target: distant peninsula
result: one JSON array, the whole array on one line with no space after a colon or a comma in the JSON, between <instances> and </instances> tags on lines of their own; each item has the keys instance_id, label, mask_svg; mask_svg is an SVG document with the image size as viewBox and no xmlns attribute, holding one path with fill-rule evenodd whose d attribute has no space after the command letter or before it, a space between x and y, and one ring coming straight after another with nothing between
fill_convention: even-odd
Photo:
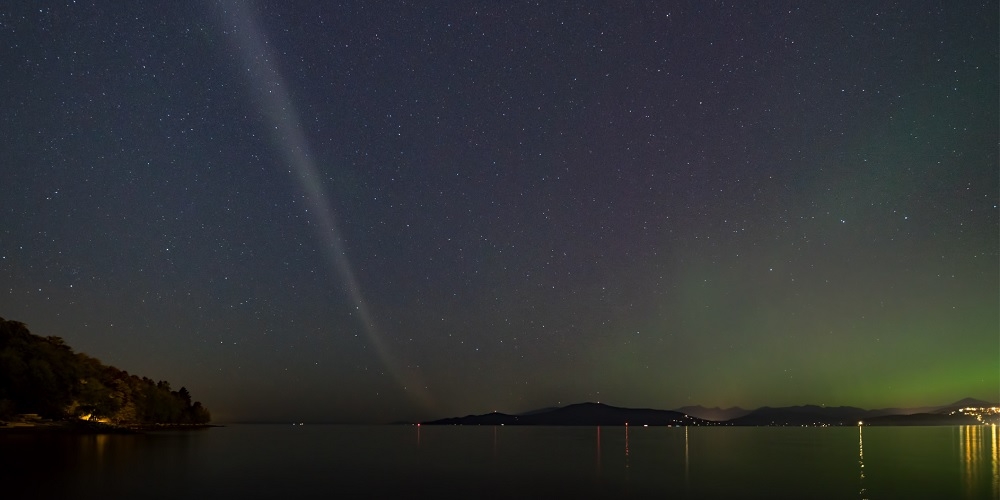
<instances>
[{"instance_id":1,"label":"distant peninsula","mask_svg":"<svg viewBox=\"0 0 1000 500\"><path fill-rule=\"evenodd\" d=\"M620 426L629 425L652 426L821 426L878 425L890 426L913 425L972 425L1000 423L1000 404L967 398L951 404L935 407L907 408L893 408L870 410L847 406L833 407L809 405L773 408L763 407L755 410L707 408L690 406L675 410L638 409L617 407L599 403L580 403L558 408L549 408L518 414L509 414L497 412L427 421L423 425L541 425L564 426ZM731 417L718 420L703 418L709 415Z\"/></svg>"},{"instance_id":2,"label":"distant peninsula","mask_svg":"<svg viewBox=\"0 0 1000 500\"><path fill-rule=\"evenodd\" d=\"M136 376L82 353L76 353L59 337L43 337L32 334L24 323L0 318L0 429L36 427L111 430L128 430L203 426L211 420L210 413L200 402L194 401L185 387L173 391L169 383Z\"/></svg>"},{"instance_id":3,"label":"distant peninsula","mask_svg":"<svg viewBox=\"0 0 1000 500\"><path fill-rule=\"evenodd\" d=\"M449 418L427 422L426 425L565 425L586 426L655 425L675 425L679 426L698 425L708 425L709 421L674 411L649 409L639 409L621 408L598 403L581 403L558 408L541 410L517 415L513 415L496 412L482 415L471 415L464 417Z\"/></svg>"}]
</instances>

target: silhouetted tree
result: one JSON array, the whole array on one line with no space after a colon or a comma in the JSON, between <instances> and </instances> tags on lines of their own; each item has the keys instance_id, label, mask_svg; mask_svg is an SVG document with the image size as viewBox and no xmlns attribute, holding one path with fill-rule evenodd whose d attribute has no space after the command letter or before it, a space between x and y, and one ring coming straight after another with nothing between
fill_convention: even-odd
<instances>
[{"instance_id":1,"label":"silhouetted tree","mask_svg":"<svg viewBox=\"0 0 1000 500\"><path fill-rule=\"evenodd\" d=\"M169 382L135 376L82 353L76 353L59 337L41 337L31 334L23 323L0 319L0 418L8 418L17 413L38 413L51 418L88 415L120 424L165 423L207 423L210 418L208 411L199 403L192 404L190 392L185 387L172 392Z\"/></svg>"},{"instance_id":2,"label":"silhouetted tree","mask_svg":"<svg viewBox=\"0 0 1000 500\"><path fill-rule=\"evenodd\" d=\"M207 423L211 421L211 417L209 411L205 408L204 408L200 402L195 402L191 408L191 423L198 424L203 424Z\"/></svg>"}]
</instances>

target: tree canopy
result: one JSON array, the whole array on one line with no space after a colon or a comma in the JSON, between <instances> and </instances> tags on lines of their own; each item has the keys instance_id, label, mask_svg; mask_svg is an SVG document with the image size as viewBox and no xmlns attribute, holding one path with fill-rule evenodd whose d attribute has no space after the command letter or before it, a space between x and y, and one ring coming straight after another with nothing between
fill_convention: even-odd
<instances>
[{"instance_id":1,"label":"tree canopy","mask_svg":"<svg viewBox=\"0 0 1000 500\"><path fill-rule=\"evenodd\" d=\"M202 424L210 421L210 412L199 402L193 402L189 392L184 386L174 392L168 382L136 376L82 353L76 353L59 337L43 337L32 334L24 323L0 318L0 420L17 413L36 413L46 418L59 419L74 417L105 421L118 425L175 424Z\"/></svg>"}]
</instances>

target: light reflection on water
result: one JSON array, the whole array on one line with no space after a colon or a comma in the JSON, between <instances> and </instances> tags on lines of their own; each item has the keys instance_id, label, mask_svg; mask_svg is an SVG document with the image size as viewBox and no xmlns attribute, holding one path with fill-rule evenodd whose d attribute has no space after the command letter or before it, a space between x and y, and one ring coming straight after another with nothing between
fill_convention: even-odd
<instances>
[{"instance_id":1,"label":"light reflection on water","mask_svg":"<svg viewBox=\"0 0 1000 500\"><path fill-rule=\"evenodd\" d=\"M625 468L629 468L629 427L627 422L624 427L624 437L625 445L624 443L625 464Z\"/></svg>"},{"instance_id":2,"label":"light reflection on water","mask_svg":"<svg viewBox=\"0 0 1000 500\"><path fill-rule=\"evenodd\" d=\"M1000 497L1000 435L997 430L997 425L994 424L990 426L991 428L991 440L992 452L991 456L992 482L992 488L995 496Z\"/></svg>"},{"instance_id":3,"label":"light reflection on water","mask_svg":"<svg viewBox=\"0 0 1000 500\"><path fill-rule=\"evenodd\" d=\"M685 491L690 491L690 471L689 448L689 438L688 427L684 427L684 469Z\"/></svg>"},{"instance_id":4,"label":"light reflection on water","mask_svg":"<svg viewBox=\"0 0 1000 500\"><path fill-rule=\"evenodd\" d=\"M964 493L969 499L981 495L985 497L991 494L992 498L1000 498L1000 443L998 437L996 425L970 425L959 427L960 460Z\"/></svg>"},{"instance_id":5,"label":"light reflection on water","mask_svg":"<svg viewBox=\"0 0 1000 500\"><path fill-rule=\"evenodd\" d=\"M864 462L863 439L862 425L859 423L858 427L859 451L859 458L858 460L860 473L859 482L859 498L862 500L867 500L867 494L864 482L865 477Z\"/></svg>"},{"instance_id":6,"label":"light reflection on water","mask_svg":"<svg viewBox=\"0 0 1000 500\"><path fill-rule=\"evenodd\" d=\"M601 427L597 425L596 430L596 469L599 477L601 470Z\"/></svg>"},{"instance_id":7,"label":"light reflection on water","mask_svg":"<svg viewBox=\"0 0 1000 500\"><path fill-rule=\"evenodd\" d=\"M675 498L737 498L764 496L770 498L998 498L1000 491L1000 433L995 426L814 428L508 427L301 426L237 426L169 435L16 436L0 434L0 471L14 479L12 490L31 497L172 498L197 490L207 497L313 497L318 491L355 497L414 496L416 491L440 498L522 498L572 494L577 498L665 496ZM148 484L161 484L164 477L173 478L153 492Z\"/></svg>"}]
</instances>

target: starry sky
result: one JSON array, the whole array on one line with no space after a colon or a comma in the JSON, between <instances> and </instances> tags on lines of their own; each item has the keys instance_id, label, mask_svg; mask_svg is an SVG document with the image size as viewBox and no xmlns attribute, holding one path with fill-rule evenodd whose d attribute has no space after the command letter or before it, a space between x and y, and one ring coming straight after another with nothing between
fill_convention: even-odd
<instances>
[{"instance_id":1,"label":"starry sky","mask_svg":"<svg viewBox=\"0 0 1000 500\"><path fill-rule=\"evenodd\" d=\"M998 289L998 3L962 2L328 2L263 0L255 2L13 2L0 8L0 314L127 371L186 387L222 421L383 421L541 408L585 401L640 407L825 404L876 407L944 404L965 397L1000 400L1000 293Z\"/></svg>"}]
</instances>

